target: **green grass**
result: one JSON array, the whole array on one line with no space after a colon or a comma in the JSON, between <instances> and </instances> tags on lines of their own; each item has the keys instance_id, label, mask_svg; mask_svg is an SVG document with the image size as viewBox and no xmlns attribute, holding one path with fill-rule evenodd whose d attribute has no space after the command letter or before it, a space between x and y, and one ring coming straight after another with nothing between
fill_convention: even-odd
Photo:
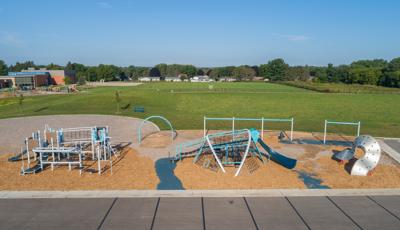
<instances>
[{"instance_id":1,"label":"green grass","mask_svg":"<svg viewBox=\"0 0 400 230\"><path fill-rule=\"evenodd\" d=\"M371 85L348 84L338 83L318 83L312 82L294 81L289 82L283 82L282 84L289 86L293 86L299 88L311 90L319 92L334 93L359 93L366 94L374 93L383 94L381 93L390 94L400 94L400 88L391 88L379 86Z\"/></svg>"},{"instance_id":2,"label":"green grass","mask_svg":"<svg viewBox=\"0 0 400 230\"><path fill-rule=\"evenodd\" d=\"M142 118L152 115L162 115L169 119L177 129L202 129L203 121L203 116L214 117L240 117L295 118L295 130L310 131L323 131L323 123L325 119L343 121L362 121L361 133L377 136L385 136L400 137L400 94L342 94L320 93L284 85L265 83L213 83L213 90L209 89L209 83L151 83L135 87L103 87L88 89L78 94L62 95L40 96L25 98L23 108L23 115L19 114L17 98L0 99L0 118L23 116L58 114L116 114L114 95L116 90L121 91L121 115ZM355 127L332 127L332 131L355 134ZM231 122L210 122L209 128L222 127L229 128ZM259 127L259 122L237 122L236 127L252 126ZM287 124L272 124L267 123L265 128L274 129L288 128ZM145 107L146 113L134 113L131 108L137 104Z\"/></svg>"}]
</instances>

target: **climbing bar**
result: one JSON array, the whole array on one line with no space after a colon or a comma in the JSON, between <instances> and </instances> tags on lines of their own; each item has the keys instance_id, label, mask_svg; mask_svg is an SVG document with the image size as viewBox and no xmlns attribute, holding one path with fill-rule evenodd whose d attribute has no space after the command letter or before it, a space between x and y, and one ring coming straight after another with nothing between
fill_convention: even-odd
<instances>
[{"instance_id":1,"label":"climbing bar","mask_svg":"<svg viewBox=\"0 0 400 230\"><path fill-rule=\"evenodd\" d=\"M289 122L290 124L290 141L294 140L293 139L294 119L295 118L263 118L265 117L257 118L238 118L234 117L228 118L222 118L208 117L204 116L203 127L203 136L205 137L207 134L207 121L231 121L232 123L232 131L236 130L235 129L235 121L260 121L261 123L261 136L263 139L264 131L264 123L267 122Z\"/></svg>"},{"instance_id":2,"label":"climbing bar","mask_svg":"<svg viewBox=\"0 0 400 230\"><path fill-rule=\"evenodd\" d=\"M323 144L327 143L326 142L326 138L328 129L328 125L330 124L335 125L348 125L357 126L357 137L361 135L360 134L361 122L360 121L356 122L351 122L333 121L325 120L324 127L324 131Z\"/></svg>"}]
</instances>

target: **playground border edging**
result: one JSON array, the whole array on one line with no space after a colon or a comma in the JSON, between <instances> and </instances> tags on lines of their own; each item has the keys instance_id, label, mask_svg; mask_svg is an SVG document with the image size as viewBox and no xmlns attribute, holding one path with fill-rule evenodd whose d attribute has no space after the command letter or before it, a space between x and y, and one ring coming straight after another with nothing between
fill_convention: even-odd
<instances>
[{"instance_id":1,"label":"playground border edging","mask_svg":"<svg viewBox=\"0 0 400 230\"><path fill-rule=\"evenodd\" d=\"M99 190L83 191L0 191L0 199L14 199L37 198L109 198L124 197L128 198L153 197L287 197L310 196L396 196L400 195L400 189L258 189L254 190L109 190L103 191Z\"/></svg>"}]
</instances>

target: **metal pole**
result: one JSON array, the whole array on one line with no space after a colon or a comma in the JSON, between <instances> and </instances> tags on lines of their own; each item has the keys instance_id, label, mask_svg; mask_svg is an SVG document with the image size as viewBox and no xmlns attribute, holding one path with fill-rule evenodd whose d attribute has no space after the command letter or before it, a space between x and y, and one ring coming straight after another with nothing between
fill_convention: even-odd
<instances>
[{"instance_id":1,"label":"metal pole","mask_svg":"<svg viewBox=\"0 0 400 230\"><path fill-rule=\"evenodd\" d=\"M232 121L232 132L236 131L235 130L235 119L233 116Z\"/></svg>"},{"instance_id":2,"label":"metal pole","mask_svg":"<svg viewBox=\"0 0 400 230\"><path fill-rule=\"evenodd\" d=\"M358 124L357 135L357 137L360 136L360 127L361 123L359 120Z\"/></svg>"},{"instance_id":3,"label":"metal pole","mask_svg":"<svg viewBox=\"0 0 400 230\"><path fill-rule=\"evenodd\" d=\"M204 116L203 125L203 137L207 136L206 135L206 116Z\"/></svg>"},{"instance_id":4,"label":"metal pole","mask_svg":"<svg viewBox=\"0 0 400 230\"><path fill-rule=\"evenodd\" d=\"M326 141L326 137L327 125L327 120L325 120L324 131L323 143L324 145Z\"/></svg>"},{"instance_id":5,"label":"metal pole","mask_svg":"<svg viewBox=\"0 0 400 230\"><path fill-rule=\"evenodd\" d=\"M100 150L98 146L97 149L97 156L98 160L97 158L98 162L98 175L101 175L101 169L100 154Z\"/></svg>"},{"instance_id":6,"label":"metal pole","mask_svg":"<svg viewBox=\"0 0 400 230\"><path fill-rule=\"evenodd\" d=\"M264 139L264 117L260 118L262 119L261 134L261 138Z\"/></svg>"},{"instance_id":7,"label":"metal pole","mask_svg":"<svg viewBox=\"0 0 400 230\"><path fill-rule=\"evenodd\" d=\"M291 123L291 130L290 137L290 141L293 141L293 135L294 123L294 119L292 116Z\"/></svg>"},{"instance_id":8,"label":"metal pole","mask_svg":"<svg viewBox=\"0 0 400 230\"><path fill-rule=\"evenodd\" d=\"M251 135L249 130L247 130L248 134L248 139L249 137L248 141L244 156L243 157L242 159L239 167L235 174L235 177L238 176L243 166L248 154L251 142Z\"/></svg>"},{"instance_id":9,"label":"metal pole","mask_svg":"<svg viewBox=\"0 0 400 230\"><path fill-rule=\"evenodd\" d=\"M208 137L209 136L206 136L206 140L216 160L218 164L223 172L224 173L226 172L220 160L216 154L210 141Z\"/></svg>"}]
</instances>

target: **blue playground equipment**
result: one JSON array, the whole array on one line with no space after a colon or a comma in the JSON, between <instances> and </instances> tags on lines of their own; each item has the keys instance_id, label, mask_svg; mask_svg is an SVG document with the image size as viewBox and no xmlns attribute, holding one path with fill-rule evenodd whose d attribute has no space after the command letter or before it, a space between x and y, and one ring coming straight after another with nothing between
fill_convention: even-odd
<instances>
[{"instance_id":1,"label":"blue playground equipment","mask_svg":"<svg viewBox=\"0 0 400 230\"><path fill-rule=\"evenodd\" d=\"M264 164L263 156L289 169L292 169L296 166L297 160L286 156L270 148L262 139L259 132L255 129L244 129L227 132L222 132L206 135L205 137L192 141L186 142L176 146L176 153L174 161L182 160L183 158L194 157L193 163L199 163L204 167L216 170L219 168L225 173L226 172L224 167L231 166L239 167L236 171L235 176L239 175L243 165L246 165L250 172L254 171L259 167L255 159L258 159ZM260 151L258 144L265 152Z\"/></svg>"},{"instance_id":2,"label":"blue playground equipment","mask_svg":"<svg viewBox=\"0 0 400 230\"><path fill-rule=\"evenodd\" d=\"M112 160L118 155L113 148L111 144L111 137L109 137L109 131L108 127L82 127L68 128L52 129L46 125L42 137L39 131L32 133L32 137L26 138L20 153L8 159L10 162L21 161L22 165L21 170L21 175L34 174L42 171L49 165L53 171L54 166L65 165L71 170L73 166L77 166L82 174L83 159L90 159L97 162L98 168L98 174L102 174L102 161L110 164L109 170L112 174Z\"/></svg>"},{"instance_id":3,"label":"blue playground equipment","mask_svg":"<svg viewBox=\"0 0 400 230\"><path fill-rule=\"evenodd\" d=\"M176 135L175 136L175 131L170 121L164 117L162 116L151 116L144 119L139 126L138 131L138 142L140 145L143 137L142 134L142 129L145 123L149 121L151 119L161 119L163 121L170 127L171 131L171 136L172 142L175 139ZM153 123L152 123L158 130L159 132L160 130L160 128L156 125Z\"/></svg>"}]
</instances>

